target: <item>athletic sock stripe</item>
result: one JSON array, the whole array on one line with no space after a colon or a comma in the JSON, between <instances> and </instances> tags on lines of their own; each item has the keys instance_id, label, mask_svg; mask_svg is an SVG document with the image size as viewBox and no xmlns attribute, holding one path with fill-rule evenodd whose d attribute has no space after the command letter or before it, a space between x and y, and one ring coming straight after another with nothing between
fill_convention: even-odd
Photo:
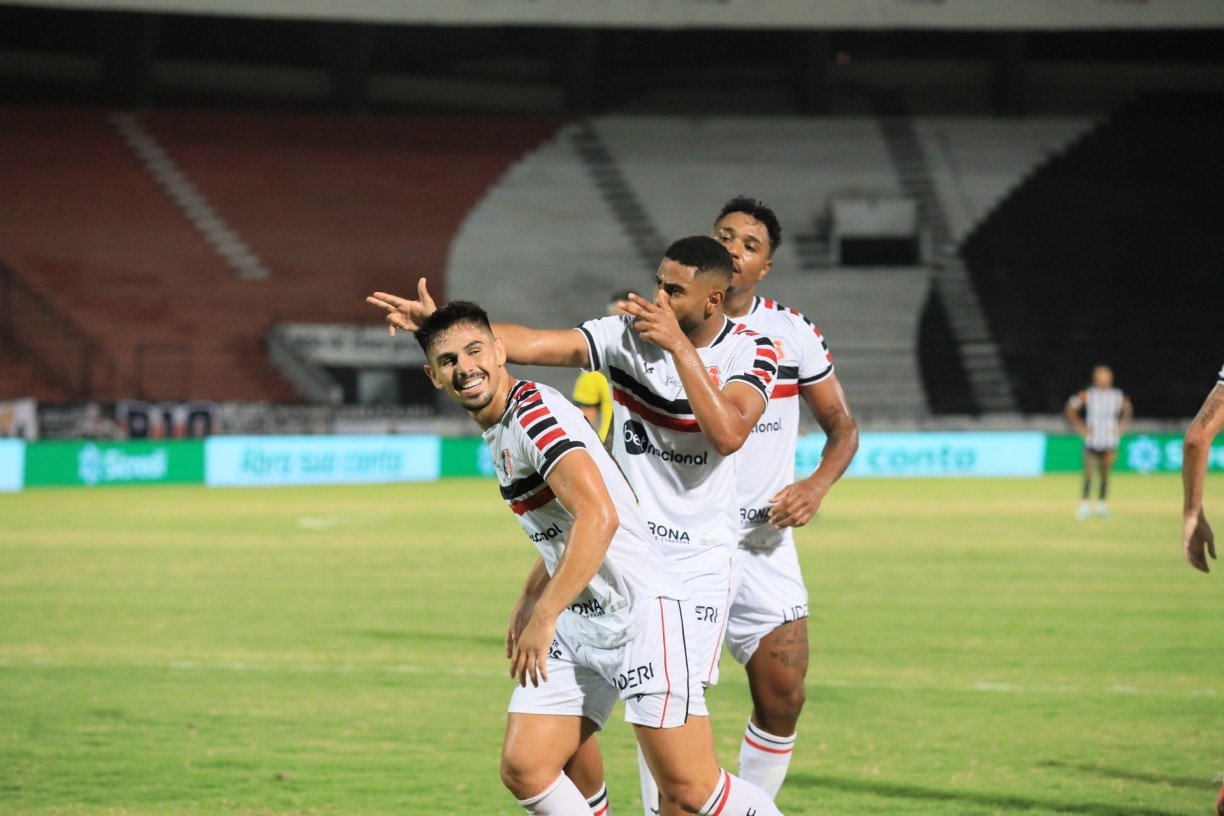
<instances>
[{"instance_id":1,"label":"athletic sock stripe","mask_svg":"<svg viewBox=\"0 0 1224 816\"><path fill-rule=\"evenodd\" d=\"M761 730L750 722L745 729L760 741L777 746L793 746L797 738L793 735L790 737L779 737L767 733Z\"/></svg>"},{"instance_id":2,"label":"athletic sock stripe","mask_svg":"<svg viewBox=\"0 0 1224 816\"><path fill-rule=\"evenodd\" d=\"M793 753L793 747L785 748L773 748L756 742L745 733L744 740L745 743L754 749L769 753L781 755Z\"/></svg>"},{"instance_id":3,"label":"athletic sock stripe","mask_svg":"<svg viewBox=\"0 0 1224 816\"><path fill-rule=\"evenodd\" d=\"M720 781L722 788L722 793L714 809L708 816L720 816L729 798L730 788L730 778L729 773L724 770Z\"/></svg>"},{"instance_id":4,"label":"athletic sock stripe","mask_svg":"<svg viewBox=\"0 0 1224 816\"><path fill-rule=\"evenodd\" d=\"M598 806L608 798L606 786L601 788L600 792L587 800L589 806L593 808Z\"/></svg>"}]
</instances>

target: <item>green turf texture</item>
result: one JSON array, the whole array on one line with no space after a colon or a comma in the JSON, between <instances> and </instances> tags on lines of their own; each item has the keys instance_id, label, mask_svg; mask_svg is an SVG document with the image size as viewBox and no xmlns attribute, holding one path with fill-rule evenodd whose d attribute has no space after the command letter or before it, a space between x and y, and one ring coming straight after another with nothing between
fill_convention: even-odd
<instances>
[{"instance_id":1,"label":"green turf texture","mask_svg":"<svg viewBox=\"0 0 1224 816\"><path fill-rule=\"evenodd\" d=\"M490 482L457 480L433 484L248 490L173 488L44 489L0 496L0 812L39 814L519 814L497 777L508 685L501 645L506 613L535 554ZM786 814L1082 814L1086 816L1167 816L1211 813L1214 775L1224 770L1224 574L1200 575L1184 564L1179 551L1180 485L1174 477L1117 477L1110 519L1073 520L1079 480L1069 476L1036 480L846 481L835 489L819 519L797 535L811 598L812 669L797 751L779 803ZM748 700L742 670L725 656L722 683L710 696L720 760L734 771ZM602 738L615 813L640 814L631 736L618 711ZM1215 475L1208 486L1224 531L1224 480Z\"/></svg>"}]
</instances>

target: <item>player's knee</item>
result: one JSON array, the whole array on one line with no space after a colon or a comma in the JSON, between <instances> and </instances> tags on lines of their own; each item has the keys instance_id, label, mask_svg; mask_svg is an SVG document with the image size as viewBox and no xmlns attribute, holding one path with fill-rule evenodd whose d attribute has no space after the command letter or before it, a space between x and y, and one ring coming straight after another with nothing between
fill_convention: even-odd
<instances>
[{"instance_id":1,"label":"player's knee","mask_svg":"<svg viewBox=\"0 0 1224 816\"><path fill-rule=\"evenodd\" d=\"M806 692L802 682L771 689L769 693L760 695L756 704L758 724L768 732L781 735L790 735L801 713L806 701Z\"/></svg>"},{"instance_id":2,"label":"player's knee","mask_svg":"<svg viewBox=\"0 0 1224 816\"><path fill-rule=\"evenodd\" d=\"M543 790L557 778L560 769L543 769L538 762L534 763L528 757L516 752L503 752L501 759L500 774L503 785L519 799L529 798Z\"/></svg>"},{"instance_id":3,"label":"player's knee","mask_svg":"<svg viewBox=\"0 0 1224 816\"><path fill-rule=\"evenodd\" d=\"M658 781L661 801L671 802L686 813L696 813L706 804L713 792L712 788L707 790L708 785L702 785L698 780L694 779L674 779Z\"/></svg>"}]
</instances>

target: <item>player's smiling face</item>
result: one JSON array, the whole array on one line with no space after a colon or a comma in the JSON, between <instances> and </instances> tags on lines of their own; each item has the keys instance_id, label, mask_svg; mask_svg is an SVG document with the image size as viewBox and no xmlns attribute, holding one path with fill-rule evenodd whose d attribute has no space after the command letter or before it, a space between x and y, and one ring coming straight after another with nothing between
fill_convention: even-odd
<instances>
[{"instance_id":1,"label":"player's smiling face","mask_svg":"<svg viewBox=\"0 0 1224 816\"><path fill-rule=\"evenodd\" d=\"M430 350L430 360L425 369L436 387L440 389L474 415L486 410L501 391L506 380L505 355L501 342L493 337L484 327L474 323L458 323L448 329L435 339Z\"/></svg>"},{"instance_id":2,"label":"player's smiling face","mask_svg":"<svg viewBox=\"0 0 1224 816\"><path fill-rule=\"evenodd\" d=\"M696 270L666 257L656 273L656 301L660 296L668 302L682 331L687 335L692 335L721 307L724 291L719 278L712 274L697 275Z\"/></svg>"},{"instance_id":3,"label":"player's smiling face","mask_svg":"<svg viewBox=\"0 0 1224 816\"><path fill-rule=\"evenodd\" d=\"M722 244L732 256L734 268L731 290L737 291L756 286L768 273L772 266L771 247L766 226L748 214L740 212L731 212L717 221L711 235Z\"/></svg>"}]
</instances>

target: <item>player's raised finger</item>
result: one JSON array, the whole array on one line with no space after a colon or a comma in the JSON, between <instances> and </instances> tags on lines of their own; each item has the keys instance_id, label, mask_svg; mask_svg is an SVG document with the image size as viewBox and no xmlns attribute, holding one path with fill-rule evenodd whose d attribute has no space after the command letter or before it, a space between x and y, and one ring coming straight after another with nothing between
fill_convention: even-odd
<instances>
[{"instance_id":1,"label":"player's raised finger","mask_svg":"<svg viewBox=\"0 0 1224 816\"><path fill-rule=\"evenodd\" d=\"M425 277L421 277L418 282L418 298L422 305L432 312L436 309L436 305L427 288L427 281Z\"/></svg>"}]
</instances>

